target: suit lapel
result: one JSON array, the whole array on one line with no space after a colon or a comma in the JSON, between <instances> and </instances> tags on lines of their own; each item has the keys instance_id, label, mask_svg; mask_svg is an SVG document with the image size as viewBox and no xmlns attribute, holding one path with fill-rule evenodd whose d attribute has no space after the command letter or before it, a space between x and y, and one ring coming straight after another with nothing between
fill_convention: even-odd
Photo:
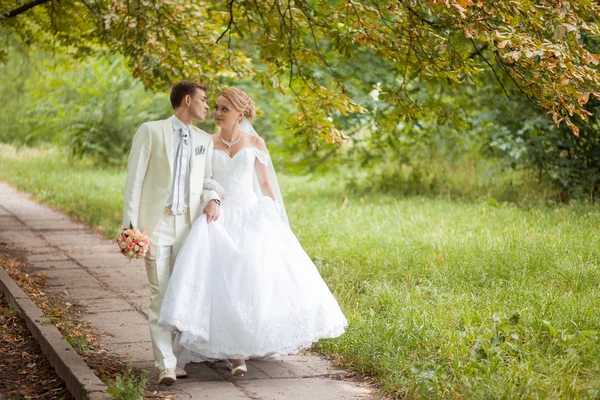
<instances>
[{"instance_id":1,"label":"suit lapel","mask_svg":"<svg viewBox=\"0 0 600 400\"><path fill-rule=\"evenodd\" d=\"M202 133L202 131L192 125L190 132L191 141L190 150L191 154L190 171L190 178L193 185L199 182L202 184L204 176L203 177L204 171L204 164L206 161L206 146L208 145L207 141ZM205 148L204 153L196 153L196 149L200 147ZM197 174L201 174L197 176Z\"/></svg>"},{"instance_id":2,"label":"suit lapel","mask_svg":"<svg viewBox=\"0 0 600 400\"><path fill-rule=\"evenodd\" d=\"M194 168L196 161L195 153L194 149L197 142L198 144L198 136L194 128L190 127L190 144L189 148L190 152L190 176L194 169Z\"/></svg>"},{"instance_id":3,"label":"suit lapel","mask_svg":"<svg viewBox=\"0 0 600 400\"><path fill-rule=\"evenodd\" d=\"M204 141L200 133L198 128L192 126L191 131L190 129L191 135L191 143L190 147L191 157L190 170L192 175L196 166L206 161L203 156L204 155L196 154L196 148L202 145L204 145Z\"/></svg>"},{"instance_id":4,"label":"suit lapel","mask_svg":"<svg viewBox=\"0 0 600 400\"><path fill-rule=\"evenodd\" d=\"M166 120L162 127L164 143L170 170L171 177L173 173L173 149L172 136L173 132L172 121L172 117Z\"/></svg>"}]
</instances>

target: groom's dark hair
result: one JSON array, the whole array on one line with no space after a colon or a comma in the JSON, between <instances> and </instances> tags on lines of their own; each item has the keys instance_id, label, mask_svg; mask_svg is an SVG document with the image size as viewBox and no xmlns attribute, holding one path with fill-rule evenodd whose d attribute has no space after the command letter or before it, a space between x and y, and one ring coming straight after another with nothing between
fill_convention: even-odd
<instances>
[{"instance_id":1,"label":"groom's dark hair","mask_svg":"<svg viewBox=\"0 0 600 400\"><path fill-rule=\"evenodd\" d=\"M208 88L195 82L187 81L181 81L172 87L170 95L170 99L173 109L175 109L180 106L184 98L188 95L193 96L198 89L202 90L206 93Z\"/></svg>"}]
</instances>

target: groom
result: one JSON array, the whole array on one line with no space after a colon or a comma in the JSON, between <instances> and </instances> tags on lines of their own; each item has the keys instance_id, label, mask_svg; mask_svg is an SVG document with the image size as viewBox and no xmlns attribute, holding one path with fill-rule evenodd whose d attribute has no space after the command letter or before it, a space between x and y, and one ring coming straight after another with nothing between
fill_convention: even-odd
<instances>
[{"instance_id":1,"label":"groom","mask_svg":"<svg viewBox=\"0 0 600 400\"><path fill-rule=\"evenodd\" d=\"M176 256L194 221L204 212L208 222L218 219L220 201L217 193L204 186L204 181L211 178L213 142L210 135L192 125L193 121L204 121L209 110L205 87L193 82L183 81L173 86L170 97L175 114L166 120L147 122L141 125L134 137L128 163L122 229L132 226L148 232L150 244L145 260L147 276L151 292L148 315L155 365L159 370L159 384L172 385L178 377L188 376L183 369L177 366L172 344L172 330L158 325L158 320L160 309Z\"/></svg>"}]
</instances>

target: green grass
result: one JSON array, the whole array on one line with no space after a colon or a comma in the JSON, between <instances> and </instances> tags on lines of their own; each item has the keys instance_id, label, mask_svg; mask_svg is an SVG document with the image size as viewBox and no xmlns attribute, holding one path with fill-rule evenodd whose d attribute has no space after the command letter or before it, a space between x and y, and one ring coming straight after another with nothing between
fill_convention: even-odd
<instances>
[{"instance_id":1,"label":"green grass","mask_svg":"<svg viewBox=\"0 0 600 400\"><path fill-rule=\"evenodd\" d=\"M116 237L119 230L122 214L124 185L126 174L125 169L102 169L86 163L82 162L72 164L68 162L66 153L57 149L41 150L23 148L19 150L7 145L0 144L0 179L12 185L22 191L31 194L33 199L63 210L71 217L86 222L104 232L110 237Z\"/></svg>"},{"instance_id":2,"label":"green grass","mask_svg":"<svg viewBox=\"0 0 600 400\"><path fill-rule=\"evenodd\" d=\"M351 325L340 339L324 341L314 347L319 351L340 358L347 366L375 377L385 393L401 398L529 399L600 398L600 207L579 203L520 207L512 203L499 203L493 199L453 200L447 198L395 197L382 194L350 195L339 181L331 177L317 179L280 177L293 229L341 304ZM0 147L0 179L97 227L112 235L116 234L121 211L125 172L100 170L88 165L71 166L56 153L25 151L15 154L11 147Z\"/></svg>"}]
</instances>

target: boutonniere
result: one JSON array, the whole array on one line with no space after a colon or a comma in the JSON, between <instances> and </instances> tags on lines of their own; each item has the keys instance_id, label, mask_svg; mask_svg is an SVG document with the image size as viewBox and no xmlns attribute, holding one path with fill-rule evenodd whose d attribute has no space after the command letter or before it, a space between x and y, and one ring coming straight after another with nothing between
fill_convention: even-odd
<instances>
[{"instance_id":1,"label":"boutonniere","mask_svg":"<svg viewBox=\"0 0 600 400\"><path fill-rule=\"evenodd\" d=\"M205 153L206 149L203 145L202 145L195 147L195 155L200 155Z\"/></svg>"}]
</instances>

